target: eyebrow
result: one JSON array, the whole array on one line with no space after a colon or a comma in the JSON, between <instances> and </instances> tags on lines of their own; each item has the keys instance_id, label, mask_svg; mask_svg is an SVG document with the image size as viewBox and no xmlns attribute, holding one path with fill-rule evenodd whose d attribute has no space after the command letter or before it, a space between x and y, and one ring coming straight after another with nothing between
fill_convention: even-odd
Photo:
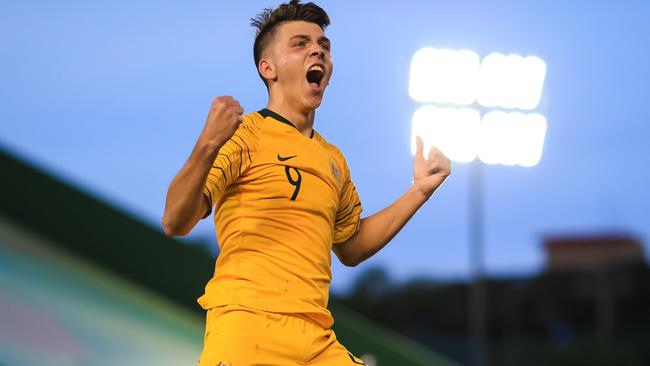
<instances>
[{"instance_id":1,"label":"eyebrow","mask_svg":"<svg viewBox=\"0 0 650 366\"><path fill-rule=\"evenodd\" d=\"M306 40L310 40L312 38L308 35L304 35L300 34L301 35L295 35L290 39L299 38ZM325 36L321 36L318 40L320 42L324 41L328 43L328 44L332 44L331 43L330 39Z\"/></svg>"}]
</instances>

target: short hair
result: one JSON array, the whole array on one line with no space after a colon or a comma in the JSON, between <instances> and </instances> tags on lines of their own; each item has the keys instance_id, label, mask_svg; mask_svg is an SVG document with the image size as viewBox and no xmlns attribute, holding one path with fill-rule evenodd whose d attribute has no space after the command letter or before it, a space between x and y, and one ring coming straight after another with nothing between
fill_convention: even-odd
<instances>
[{"instance_id":1,"label":"short hair","mask_svg":"<svg viewBox=\"0 0 650 366\"><path fill-rule=\"evenodd\" d=\"M326 12L320 7L312 2L302 4L299 0L292 0L287 3L283 3L274 9L270 8L266 8L259 14L255 18L251 18L251 26L257 28L253 49L254 60L256 69L260 77L268 88L268 84L259 71L258 66L263 52L270 43L274 36L278 25L283 22L288 21L304 21L314 23L318 25L324 30L330 24L330 20Z\"/></svg>"}]
</instances>

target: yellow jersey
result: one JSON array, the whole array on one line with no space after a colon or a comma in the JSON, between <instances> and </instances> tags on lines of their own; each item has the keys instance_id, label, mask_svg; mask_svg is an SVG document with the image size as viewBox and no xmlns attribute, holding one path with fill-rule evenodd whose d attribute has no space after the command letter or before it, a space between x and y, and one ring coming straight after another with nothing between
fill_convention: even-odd
<instances>
[{"instance_id":1,"label":"yellow jersey","mask_svg":"<svg viewBox=\"0 0 650 366\"><path fill-rule=\"evenodd\" d=\"M205 183L204 194L211 207L216 207L214 218L220 251L213 275L198 302L205 309L223 305L236 304L271 312L304 314L328 329L334 323L327 308L331 278L331 256L332 246L347 240L358 230L362 207L343 154L313 129L310 137L301 134L290 121L267 109L243 116L243 121L229 141L221 148Z\"/></svg>"}]
</instances>

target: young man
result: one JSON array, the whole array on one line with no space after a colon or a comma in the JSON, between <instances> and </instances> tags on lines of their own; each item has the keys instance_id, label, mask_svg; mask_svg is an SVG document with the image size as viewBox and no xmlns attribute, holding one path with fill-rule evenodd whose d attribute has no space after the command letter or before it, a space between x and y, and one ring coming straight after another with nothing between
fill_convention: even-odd
<instances>
[{"instance_id":1,"label":"young man","mask_svg":"<svg viewBox=\"0 0 650 366\"><path fill-rule=\"evenodd\" d=\"M329 23L327 14L313 3L302 4L293 0L273 10L268 8L252 22L258 29L254 45L254 57L258 72L268 89L269 99L266 108L246 115L237 101L231 97L218 97L213 102L204 127L189 158L169 187L163 221L164 232L169 235L185 235L216 206L214 216L220 251L214 274L198 302L207 312L204 346L199 365L307 365L332 366L364 364L337 341L331 327L333 320L327 307L331 274L331 250L346 266L355 266L384 247L450 174L450 161L435 147L424 158L422 141L418 137L412 186L391 205L375 214L360 220L361 205L343 154L313 129L315 110L320 105L333 70L329 40L323 32Z\"/></svg>"}]
</instances>

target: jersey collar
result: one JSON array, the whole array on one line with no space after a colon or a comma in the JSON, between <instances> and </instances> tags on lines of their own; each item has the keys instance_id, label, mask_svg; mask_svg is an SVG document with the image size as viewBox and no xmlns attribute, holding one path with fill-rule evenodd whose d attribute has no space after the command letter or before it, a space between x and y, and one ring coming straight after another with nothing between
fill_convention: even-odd
<instances>
[{"instance_id":1,"label":"jersey collar","mask_svg":"<svg viewBox=\"0 0 650 366\"><path fill-rule=\"evenodd\" d=\"M257 112L263 117L266 118L266 117L270 117L278 121L289 125L297 129L294 124L284 117L266 108L265 108ZM315 131L313 127L310 135L310 139L314 137Z\"/></svg>"}]
</instances>

